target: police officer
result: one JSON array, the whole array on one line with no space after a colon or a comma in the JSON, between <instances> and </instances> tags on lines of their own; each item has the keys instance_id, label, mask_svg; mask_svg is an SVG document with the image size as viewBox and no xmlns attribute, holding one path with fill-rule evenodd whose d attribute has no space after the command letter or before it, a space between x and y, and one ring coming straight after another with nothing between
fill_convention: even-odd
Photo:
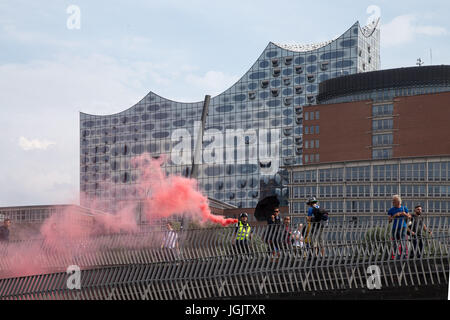
<instances>
[{"instance_id":1,"label":"police officer","mask_svg":"<svg viewBox=\"0 0 450 320\"><path fill-rule=\"evenodd\" d=\"M251 237L251 228L248 222L248 214L244 212L240 214L239 221L236 225L236 234L235 243L238 250L242 250L244 253L248 252L249 246L249 241Z\"/></svg>"}]
</instances>

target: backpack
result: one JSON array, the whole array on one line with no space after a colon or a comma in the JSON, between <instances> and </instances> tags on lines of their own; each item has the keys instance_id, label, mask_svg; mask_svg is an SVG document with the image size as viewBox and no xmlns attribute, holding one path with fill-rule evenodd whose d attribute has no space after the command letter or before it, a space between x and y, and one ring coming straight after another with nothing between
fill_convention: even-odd
<instances>
[{"instance_id":1,"label":"backpack","mask_svg":"<svg viewBox=\"0 0 450 320\"><path fill-rule=\"evenodd\" d=\"M324 210L326 209L314 207L313 210L313 222L322 222L328 221L329 217L328 216L328 211Z\"/></svg>"}]
</instances>

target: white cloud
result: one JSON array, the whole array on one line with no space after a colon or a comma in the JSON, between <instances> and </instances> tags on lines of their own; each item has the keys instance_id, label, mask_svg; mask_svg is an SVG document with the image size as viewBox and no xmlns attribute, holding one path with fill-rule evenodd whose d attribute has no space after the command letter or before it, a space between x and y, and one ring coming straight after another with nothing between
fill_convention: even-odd
<instances>
[{"instance_id":1,"label":"white cloud","mask_svg":"<svg viewBox=\"0 0 450 320\"><path fill-rule=\"evenodd\" d=\"M8 183L0 184L0 206L68 203L78 198L79 184L79 111L95 114L109 114L123 111L141 100L150 90L167 98L180 101L201 101L204 94L216 94L225 90L239 78L217 71L209 71L201 76L197 67L182 63L178 66L171 63L158 64L147 61L124 61L103 55L92 55L85 57L70 55L60 55L48 60L39 59L24 63L0 64L0 125L3 137L0 141L0 150L12 150L5 154L0 161L0 176L4 177ZM29 152L32 150L45 150L45 152ZM22 150L28 151L25 157Z\"/></svg>"},{"instance_id":2,"label":"white cloud","mask_svg":"<svg viewBox=\"0 0 450 320\"><path fill-rule=\"evenodd\" d=\"M26 151L33 150L46 150L49 146L54 145L55 145L55 143L47 140L40 140L36 139L28 140L28 139L24 137L20 137L19 140L19 145L22 149Z\"/></svg>"},{"instance_id":3,"label":"white cloud","mask_svg":"<svg viewBox=\"0 0 450 320\"><path fill-rule=\"evenodd\" d=\"M444 27L428 25L418 25L417 20L420 18L416 15L408 14L396 17L387 24L382 24L380 28L381 30L381 44L386 47L403 45L414 41L417 35L436 36L441 36L449 34Z\"/></svg>"},{"instance_id":4,"label":"white cloud","mask_svg":"<svg viewBox=\"0 0 450 320\"><path fill-rule=\"evenodd\" d=\"M417 34L432 36L438 36L447 35L447 31L445 28L436 26L419 26L415 29Z\"/></svg>"}]
</instances>

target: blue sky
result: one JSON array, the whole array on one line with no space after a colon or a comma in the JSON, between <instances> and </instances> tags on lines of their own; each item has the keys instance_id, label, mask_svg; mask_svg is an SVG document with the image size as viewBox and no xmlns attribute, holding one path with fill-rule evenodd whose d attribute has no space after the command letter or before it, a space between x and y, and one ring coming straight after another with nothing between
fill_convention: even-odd
<instances>
[{"instance_id":1,"label":"blue sky","mask_svg":"<svg viewBox=\"0 0 450 320\"><path fill-rule=\"evenodd\" d=\"M79 112L106 114L122 111L138 101L150 91L176 101L201 101L205 94L216 95L231 86L250 67L270 41L281 43L314 43L328 40L343 33L358 19L363 26L369 17L377 12L366 10L371 6L378 6L381 19L381 63L383 69L415 65L417 57L429 66L431 48L433 64L450 64L450 23L448 17L450 5L447 1L264 1L205 1L201 0L187 1L166 0L162 1L15 1L2 0L0 5L0 148L4 151L0 160L0 206L65 203L78 201L79 177ZM71 14L66 11L71 4L80 8L80 29L68 29L67 21Z\"/></svg>"}]
</instances>

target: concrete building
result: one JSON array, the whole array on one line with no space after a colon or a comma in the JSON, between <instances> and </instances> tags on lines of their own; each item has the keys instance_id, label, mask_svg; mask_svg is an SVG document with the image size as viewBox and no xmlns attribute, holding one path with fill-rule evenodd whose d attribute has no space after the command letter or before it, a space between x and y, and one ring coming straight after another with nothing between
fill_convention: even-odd
<instances>
[{"instance_id":1,"label":"concrete building","mask_svg":"<svg viewBox=\"0 0 450 320\"><path fill-rule=\"evenodd\" d=\"M320 84L319 105L304 107L303 135L303 166L290 166L290 214L302 214L306 212L306 198L316 195L321 201L322 205L334 213L385 213L391 206L391 195L400 194L410 209L417 203L421 203L427 212L444 213L450 212L450 128L447 123L450 118L450 66L424 66L377 71L331 79Z\"/></svg>"}]
</instances>

